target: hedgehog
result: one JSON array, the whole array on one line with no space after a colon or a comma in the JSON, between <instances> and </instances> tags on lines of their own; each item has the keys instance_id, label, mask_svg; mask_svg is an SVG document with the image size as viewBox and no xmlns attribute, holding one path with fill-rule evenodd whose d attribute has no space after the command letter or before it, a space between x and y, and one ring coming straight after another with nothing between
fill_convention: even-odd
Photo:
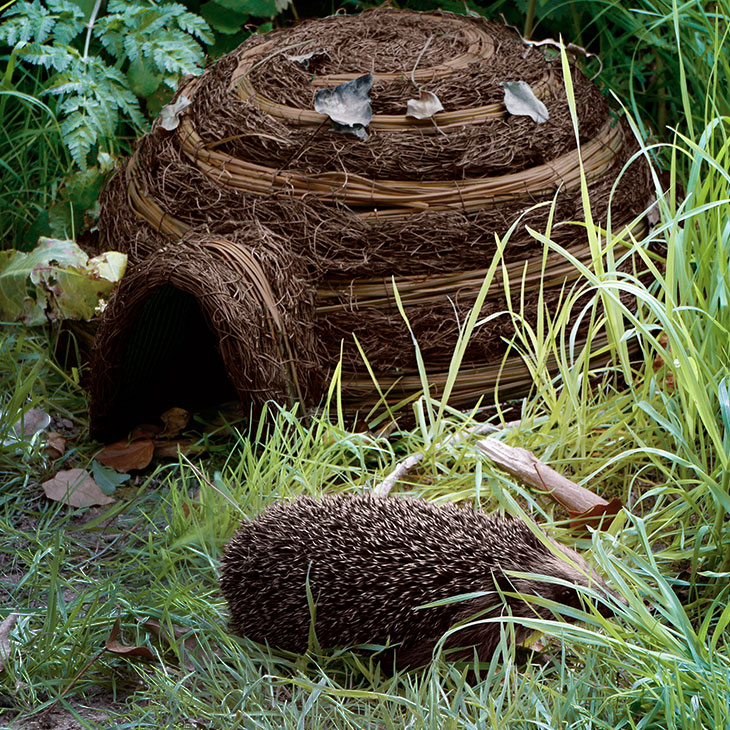
<instances>
[{"instance_id":1,"label":"hedgehog","mask_svg":"<svg viewBox=\"0 0 730 730\"><path fill-rule=\"evenodd\" d=\"M519 625L519 617L555 617L550 609L528 600L530 596L540 596L566 606L579 607L582 603L576 586L587 586L603 596L599 610L605 615L612 613L611 602L623 600L593 571L578 553L547 536L517 517L489 515L470 506L438 505L425 500L357 494L325 496L318 500L304 495L291 502L276 502L251 522L244 522L226 546L221 568L221 588L230 610L230 624L232 631L262 644L300 654L308 650L312 617L320 648L351 647L364 644L394 647L396 669L415 668L429 663L439 639L456 624L474 616L491 617L509 614L516 618L514 636L519 644L531 631ZM488 661L500 643L500 622L473 622L453 632L443 644L452 659L470 659L475 649L480 661ZM562 584L511 575L511 570L562 579ZM443 599L475 593L479 595L433 607L423 607Z\"/></svg>"}]
</instances>

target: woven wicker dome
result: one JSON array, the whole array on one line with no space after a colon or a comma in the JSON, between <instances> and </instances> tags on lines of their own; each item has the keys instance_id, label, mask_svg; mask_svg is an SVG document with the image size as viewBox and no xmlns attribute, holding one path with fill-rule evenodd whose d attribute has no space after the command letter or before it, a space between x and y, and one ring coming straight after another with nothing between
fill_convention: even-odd
<instances>
[{"instance_id":1,"label":"woven wicker dome","mask_svg":"<svg viewBox=\"0 0 730 730\"><path fill-rule=\"evenodd\" d=\"M560 65L506 29L480 19L449 14L378 10L351 17L337 16L252 38L198 77L184 80L177 94L192 99L172 134L156 124L103 194L100 225L105 247L125 251L137 266L115 295L121 301L152 296L156 266L167 271L178 246L187 279L218 278L219 263L241 276L239 301L254 296L262 316L256 322L279 344L272 349L253 331L210 325L217 347L209 362L221 362L233 389L247 405L288 395L315 406L343 348L344 399L349 409L367 411L379 398L354 340L355 333L381 386L397 401L420 388L411 336L395 305L391 280L393 275L435 386L443 383L453 347L496 249L495 235L503 236L514 224L504 256L513 291L519 291L526 271L524 316L535 318L541 280L547 306L557 302L562 288L578 280L578 271L557 254L549 254L543 271L543 249L525 228L545 229L552 201L554 221L581 221L579 156ZM629 224L644 208L651 194L645 165L633 162L611 192L621 170L636 148L627 126L613 114L603 96L576 68L572 68L582 161L596 223L605 225L610 208L613 229ZM98 434L137 417L118 394L135 383L123 363L134 361L128 350L148 338L130 332L153 327L152 307L142 319L114 301L104 316L92 372L92 426ZM500 380L503 398L526 393L530 375L517 354L502 362L513 327L508 317L497 317L474 333L452 404L468 406ZM313 110L315 93L371 72L373 117L366 140L330 131L330 120ZM525 80L549 110L550 120L542 124L505 113L501 81ZM581 226L553 226L551 237L583 262L592 258ZM405 116L408 99L417 98L420 89L436 93L445 108L430 121ZM501 280L489 292L483 314L503 311L507 305ZM288 56L315 53L311 69L304 70ZM259 308L264 289L273 293L278 320L271 307ZM169 395L169 405L184 405L185 388ZM251 261L257 262L259 282L251 290ZM207 322L203 297L192 294ZM220 317L238 318L223 306Z\"/></svg>"}]
</instances>

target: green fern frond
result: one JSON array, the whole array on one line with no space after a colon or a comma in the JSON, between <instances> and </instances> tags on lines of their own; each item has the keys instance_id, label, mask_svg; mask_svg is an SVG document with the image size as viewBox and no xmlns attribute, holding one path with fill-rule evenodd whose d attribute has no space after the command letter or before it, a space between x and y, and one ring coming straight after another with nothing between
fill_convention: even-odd
<instances>
[{"instance_id":1,"label":"green fern frond","mask_svg":"<svg viewBox=\"0 0 730 730\"><path fill-rule=\"evenodd\" d=\"M199 16L186 11L175 17L176 21L180 29L184 32L199 39L201 42L211 45L214 41L214 37L207 23Z\"/></svg>"},{"instance_id":2,"label":"green fern frond","mask_svg":"<svg viewBox=\"0 0 730 730\"><path fill-rule=\"evenodd\" d=\"M208 25L203 19L189 12L180 3L167 3L155 5L144 1L124 2L110 0L107 15L99 20L95 27L95 33L105 49L120 61L138 62L142 59L152 63L151 72L172 75L181 75L199 72L204 58L202 49L193 37L212 44L213 38Z\"/></svg>"},{"instance_id":3,"label":"green fern frond","mask_svg":"<svg viewBox=\"0 0 730 730\"><path fill-rule=\"evenodd\" d=\"M145 123L137 97L130 88L128 70L136 65L153 80L149 94L162 83L174 89L180 76L200 71L204 56L200 43L212 43L214 39L206 22L177 2L153 2L149 0L109 0L105 14L98 18L92 29L94 42L83 55L74 41L85 29L83 12L75 0L33 0L15 3L4 15L4 22L0 23L0 41L15 46L15 57L20 61L44 68L50 75L43 93L58 98L57 111L65 145L80 168L86 170L89 156L99 145L113 138L122 118L142 129Z\"/></svg>"},{"instance_id":4,"label":"green fern frond","mask_svg":"<svg viewBox=\"0 0 730 730\"><path fill-rule=\"evenodd\" d=\"M84 21L85 18L84 13L78 5L68 0L46 0L46 4L53 12L56 18L56 24L53 30L53 35L56 42L65 45L69 45L73 39L77 37L86 27Z\"/></svg>"},{"instance_id":5,"label":"green fern frond","mask_svg":"<svg viewBox=\"0 0 730 730\"><path fill-rule=\"evenodd\" d=\"M64 117L61 126L65 144L82 171L87 168L87 157L92 148L102 140L113 136L122 114L140 128L145 124L137 99L127 87L125 76L119 71L107 65L98 57L83 58L79 57L69 69L59 76L57 83L45 93L64 96L58 108Z\"/></svg>"},{"instance_id":6,"label":"green fern frond","mask_svg":"<svg viewBox=\"0 0 730 730\"><path fill-rule=\"evenodd\" d=\"M19 43L16 47L18 59L25 61L34 65L39 65L47 69L52 69L57 72L62 72L73 62L74 56L78 57L78 53L68 47L34 43L29 43L25 45Z\"/></svg>"},{"instance_id":7,"label":"green fern frond","mask_svg":"<svg viewBox=\"0 0 730 730\"><path fill-rule=\"evenodd\" d=\"M201 60L199 46L188 36L181 40L175 32L167 32L159 35L154 44L150 43L146 44L143 49L145 57L151 59L160 71L178 76L193 72L199 72L200 68L199 64Z\"/></svg>"},{"instance_id":8,"label":"green fern frond","mask_svg":"<svg viewBox=\"0 0 730 730\"><path fill-rule=\"evenodd\" d=\"M89 153L100 135L95 123L94 109L90 107L88 111L68 117L60 123L65 145L74 159L82 170L86 170L88 166L87 161Z\"/></svg>"},{"instance_id":9,"label":"green fern frond","mask_svg":"<svg viewBox=\"0 0 730 730\"><path fill-rule=\"evenodd\" d=\"M56 23L56 19L39 0L33 0L33 2L22 2L14 4L2 17L12 18L0 25L0 40L12 46L22 42L33 42L42 43L49 38Z\"/></svg>"},{"instance_id":10,"label":"green fern frond","mask_svg":"<svg viewBox=\"0 0 730 730\"><path fill-rule=\"evenodd\" d=\"M11 46L29 42L42 44L53 36L54 40L63 45L68 45L84 28L84 15L80 8L68 0L49 0L44 4L37 0L31 2L22 2L13 4L2 17L10 19L0 25L0 40Z\"/></svg>"}]
</instances>

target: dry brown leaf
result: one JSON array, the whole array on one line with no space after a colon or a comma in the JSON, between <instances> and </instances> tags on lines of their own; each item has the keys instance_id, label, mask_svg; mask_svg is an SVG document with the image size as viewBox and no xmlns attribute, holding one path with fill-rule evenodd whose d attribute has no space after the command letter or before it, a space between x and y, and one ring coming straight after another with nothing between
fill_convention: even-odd
<instances>
[{"instance_id":1,"label":"dry brown leaf","mask_svg":"<svg viewBox=\"0 0 730 730\"><path fill-rule=\"evenodd\" d=\"M48 454L51 459L55 460L64 455L67 441L62 435L55 431L49 431L46 435L46 441L47 439L46 447Z\"/></svg>"},{"instance_id":2,"label":"dry brown leaf","mask_svg":"<svg viewBox=\"0 0 730 730\"><path fill-rule=\"evenodd\" d=\"M657 353L654 358L653 363L653 367L654 373L664 369L666 370L663 380L665 389L668 392L674 392L675 387L674 378L674 374L670 371L668 371L667 364L661 355L662 354ZM671 354L666 333L662 333L658 339L659 345L666 349L668 354Z\"/></svg>"},{"instance_id":3,"label":"dry brown leaf","mask_svg":"<svg viewBox=\"0 0 730 730\"><path fill-rule=\"evenodd\" d=\"M154 442L148 438L131 442L124 440L108 445L94 458L102 464L112 468L119 472L126 473L132 470L140 470L146 468L150 463L154 454Z\"/></svg>"},{"instance_id":4,"label":"dry brown leaf","mask_svg":"<svg viewBox=\"0 0 730 730\"><path fill-rule=\"evenodd\" d=\"M595 529L606 529L612 521L614 516L620 512L624 506L620 499L615 498L606 504L598 504L581 513L570 512L571 520L570 524L572 528L588 532L588 527Z\"/></svg>"},{"instance_id":5,"label":"dry brown leaf","mask_svg":"<svg viewBox=\"0 0 730 730\"><path fill-rule=\"evenodd\" d=\"M658 371L666 365L665 361L660 353L657 353L654 358L653 363L653 367L654 373ZM669 351L668 344L668 337L665 332L659 335L658 340L659 345Z\"/></svg>"},{"instance_id":6,"label":"dry brown leaf","mask_svg":"<svg viewBox=\"0 0 730 730\"><path fill-rule=\"evenodd\" d=\"M163 431L162 426L151 424L140 424L135 427L131 433L129 439L132 442L145 439L153 439Z\"/></svg>"},{"instance_id":7,"label":"dry brown leaf","mask_svg":"<svg viewBox=\"0 0 730 730\"><path fill-rule=\"evenodd\" d=\"M164 412L160 417L165 426L164 430L160 433L160 437L166 437L171 438L180 434L188 425L190 418L190 412L182 408L177 407L173 407Z\"/></svg>"},{"instance_id":8,"label":"dry brown leaf","mask_svg":"<svg viewBox=\"0 0 730 730\"><path fill-rule=\"evenodd\" d=\"M185 628L175 625L172 626L172 637L168 628L155 619L149 619L143 622L143 626L151 630L159 637L166 640L172 646L177 646L184 664L189 669L194 668L187 656L196 652L200 652L200 646L195 636L191 635L184 639L182 638L190 633L190 629Z\"/></svg>"},{"instance_id":9,"label":"dry brown leaf","mask_svg":"<svg viewBox=\"0 0 730 730\"><path fill-rule=\"evenodd\" d=\"M151 659L155 658L151 650L144 646L130 646L122 644L119 640L120 628L120 620L118 617L113 626L105 646L107 650L113 653L128 656L140 656Z\"/></svg>"},{"instance_id":10,"label":"dry brown leaf","mask_svg":"<svg viewBox=\"0 0 730 730\"><path fill-rule=\"evenodd\" d=\"M190 439L179 439L171 441L155 441L155 445L154 454L155 458L177 458L179 452L186 456L195 451L194 442Z\"/></svg>"},{"instance_id":11,"label":"dry brown leaf","mask_svg":"<svg viewBox=\"0 0 730 730\"><path fill-rule=\"evenodd\" d=\"M13 427L12 430L17 439L27 440L36 434L47 428L51 420L49 415L41 409L37 408L30 408L23 416Z\"/></svg>"},{"instance_id":12,"label":"dry brown leaf","mask_svg":"<svg viewBox=\"0 0 730 730\"><path fill-rule=\"evenodd\" d=\"M10 613L0 624L0 671L3 670L10 653L10 633L18 618L18 614L14 613Z\"/></svg>"},{"instance_id":13,"label":"dry brown leaf","mask_svg":"<svg viewBox=\"0 0 730 730\"><path fill-rule=\"evenodd\" d=\"M200 496L201 492L200 487L192 499L192 503L190 507L187 502L183 502L183 511L186 518L190 516L191 510L200 507Z\"/></svg>"},{"instance_id":14,"label":"dry brown leaf","mask_svg":"<svg viewBox=\"0 0 730 730\"><path fill-rule=\"evenodd\" d=\"M77 468L68 470L60 471L51 479L42 484L46 496L50 499L64 503L74 507L85 507L95 505L105 505L115 502L113 498L106 496L87 471Z\"/></svg>"}]
</instances>

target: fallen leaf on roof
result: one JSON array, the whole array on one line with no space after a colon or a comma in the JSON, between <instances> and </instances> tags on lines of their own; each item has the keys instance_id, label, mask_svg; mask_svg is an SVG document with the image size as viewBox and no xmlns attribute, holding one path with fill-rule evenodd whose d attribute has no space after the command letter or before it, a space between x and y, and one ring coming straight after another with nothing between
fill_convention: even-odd
<instances>
[{"instance_id":1,"label":"fallen leaf on roof","mask_svg":"<svg viewBox=\"0 0 730 730\"><path fill-rule=\"evenodd\" d=\"M172 131L179 126L180 116L183 111L193 103L183 94L173 103L163 106L160 112L159 118L161 127L168 131Z\"/></svg>"},{"instance_id":2,"label":"fallen leaf on roof","mask_svg":"<svg viewBox=\"0 0 730 730\"><path fill-rule=\"evenodd\" d=\"M301 68L308 71L316 63L330 57L326 50L322 49L299 55L285 55L286 59L294 63Z\"/></svg>"},{"instance_id":3,"label":"fallen leaf on roof","mask_svg":"<svg viewBox=\"0 0 730 730\"><path fill-rule=\"evenodd\" d=\"M373 81L372 74L367 74L356 79L345 82L332 89L323 89L317 92L314 103L315 111L327 115L333 123L332 131L352 134L363 140L369 138L365 130L372 118L371 102L369 94Z\"/></svg>"},{"instance_id":4,"label":"fallen leaf on roof","mask_svg":"<svg viewBox=\"0 0 730 730\"><path fill-rule=\"evenodd\" d=\"M513 115L525 116L529 116L537 123L543 123L549 120L549 113L545 105L537 98L529 85L523 81L500 82L504 90L504 102L508 112Z\"/></svg>"},{"instance_id":5,"label":"fallen leaf on roof","mask_svg":"<svg viewBox=\"0 0 730 730\"><path fill-rule=\"evenodd\" d=\"M444 110L444 108L437 95L432 92L421 90L419 100L413 99L408 100L406 116L413 117L420 120L431 118L437 113Z\"/></svg>"}]
</instances>

